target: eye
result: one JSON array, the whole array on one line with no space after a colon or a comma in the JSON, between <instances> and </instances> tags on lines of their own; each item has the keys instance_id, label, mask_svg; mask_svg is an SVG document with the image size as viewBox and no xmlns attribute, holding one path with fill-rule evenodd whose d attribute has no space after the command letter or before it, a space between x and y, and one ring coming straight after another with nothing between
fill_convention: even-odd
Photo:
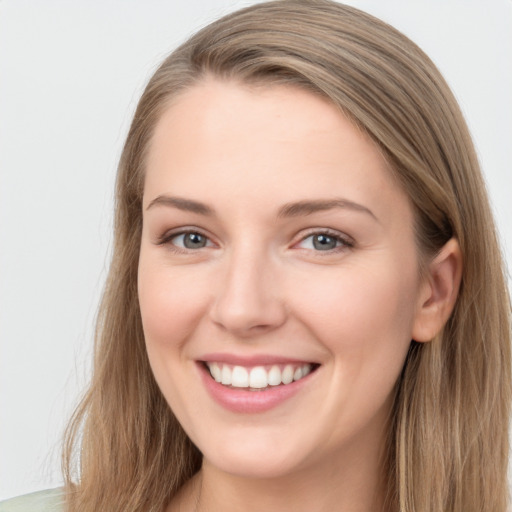
<instances>
[{"instance_id":1,"label":"eye","mask_svg":"<svg viewBox=\"0 0 512 512\"><path fill-rule=\"evenodd\" d=\"M338 234L334 234L329 232L317 232L305 237L299 242L298 247L305 249L310 249L316 251L326 252L353 246L353 243L342 236Z\"/></svg>"},{"instance_id":2,"label":"eye","mask_svg":"<svg viewBox=\"0 0 512 512\"><path fill-rule=\"evenodd\" d=\"M188 231L186 232L174 233L163 237L159 244L169 244L177 249L194 250L205 248L213 245L210 239L206 236L199 232L193 231Z\"/></svg>"}]
</instances>

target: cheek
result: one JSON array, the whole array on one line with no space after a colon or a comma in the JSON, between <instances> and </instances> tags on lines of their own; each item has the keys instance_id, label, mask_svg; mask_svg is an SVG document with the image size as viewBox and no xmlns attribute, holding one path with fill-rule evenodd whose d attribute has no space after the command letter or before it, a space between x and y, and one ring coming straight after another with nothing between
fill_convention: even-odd
<instances>
[{"instance_id":1,"label":"cheek","mask_svg":"<svg viewBox=\"0 0 512 512\"><path fill-rule=\"evenodd\" d=\"M414 271L408 275L400 270L400 265L393 266L387 265L386 272L375 269L353 265L339 270L336 274L326 275L324 279L317 274L314 279L305 279L301 281L304 287L297 295L300 301L296 308L305 312L303 318L308 327L331 353L336 364L343 366L342 372L345 376L348 371L354 379L360 374L374 372L375 378L382 374L382 368L389 368L390 376L399 372L410 342L415 311L416 281Z\"/></svg>"},{"instance_id":2,"label":"cheek","mask_svg":"<svg viewBox=\"0 0 512 512\"><path fill-rule=\"evenodd\" d=\"M380 273L368 271L360 272L353 268L341 273L333 281L313 280L309 283L309 295L301 294L303 317L313 335L331 353L330 364L325 368L330 376L330 392L326 393L322 407L326 411L336 411L333 421L333 431L345 436L387 416L391 395L404 363L411 339L412 319L414 315L414 287L397 272Z\"/></svg>"},{"instance_id":3,"label":"cheek","mask_svg":"<svg viewBox=\"0 0 512 512\"><path fill-rule=\"evenodd\" d=\"M144 332L148 349L152 347L171 348L184 342L196 326L204 312L208 298L208 291L204 283L208 281L196 274L191 275L178 267L171 270L168 266L148 258L141 253L138 281L138 295Z\"/></svg>"},{"instance_id":4,"label":"cheek","mask_svg":"<svg viewBox=\"0 0 512 512\"><path fill-rule=\"evenodd\" d=\"M193 394L193 386L187 385L187 379L195 374L187 357L187 341L197 327L204 310L204 305L207 292L193 277L180 268L171 268L154 257L147 256L141 250L138 278L138 294L146 347L150 364L155 378L170 407L179 418L186 423L190 423L189 414L201 415L201 411L196 411L191 403L196 403Z\"/></svg>"}]
</instances>

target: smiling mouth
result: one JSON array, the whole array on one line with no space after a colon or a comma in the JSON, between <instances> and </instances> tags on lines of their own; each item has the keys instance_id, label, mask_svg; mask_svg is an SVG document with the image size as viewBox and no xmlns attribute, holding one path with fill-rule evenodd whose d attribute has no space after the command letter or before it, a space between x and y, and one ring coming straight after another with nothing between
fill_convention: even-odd
<instances>
[{"instance_id":1,"label":"smiling mouth","mask_svg":"<svg viewBox=\"0 0 512 512\"><path fill-rule=\"evenodd\" d=\"M317 369L319 365L312 363L292 363L281 365L276 364L272 365L248 367L227 364L220 362L204 362L205 367L207 368L211 377L217 382L227 387L251 391L262 391L280 386L285 386L302 379Z\"/></svg>"}]
</instances>

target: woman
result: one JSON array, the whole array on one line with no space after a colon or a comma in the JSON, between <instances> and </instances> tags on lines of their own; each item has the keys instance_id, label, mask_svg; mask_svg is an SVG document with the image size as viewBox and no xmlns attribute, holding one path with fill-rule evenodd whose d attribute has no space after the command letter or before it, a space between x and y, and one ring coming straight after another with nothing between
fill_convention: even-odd
<instances>
[{"instance_id":1,"label":"woman","mask_svg":"<svg viewBox=\"0 0 512 512\"><path fill-rule=\"evenodd\" d=\"M286 1L257 5L225 17L199 32L170 56L151 79L141 99L124 148L118 173L114 256L99 318L93 382L69 429L65 457L67 510L358 510L505 511L507 491L506 478L510 392L509 305L492 217L471 140L454 98L433 64L416 46L391 27L355 9L325 1ZM79 469L73 460L80 449Z\"/></svg>"}]
</instances>

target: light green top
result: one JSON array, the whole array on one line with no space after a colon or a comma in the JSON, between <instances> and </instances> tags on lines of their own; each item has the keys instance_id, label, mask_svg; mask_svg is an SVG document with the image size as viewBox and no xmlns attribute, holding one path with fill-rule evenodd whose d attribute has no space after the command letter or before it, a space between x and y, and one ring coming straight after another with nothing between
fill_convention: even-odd
<instances>
[{"instance_id":1,"label":"light green top","mask_svg":"<svg viewBox=\"0 0 512 512\"><path fill-rule=\"evenodd\" d=\"M56 488L32 493L0 502L0 512L64 512L64 494L62 488Z\"/></svg>"}]
</instances>

